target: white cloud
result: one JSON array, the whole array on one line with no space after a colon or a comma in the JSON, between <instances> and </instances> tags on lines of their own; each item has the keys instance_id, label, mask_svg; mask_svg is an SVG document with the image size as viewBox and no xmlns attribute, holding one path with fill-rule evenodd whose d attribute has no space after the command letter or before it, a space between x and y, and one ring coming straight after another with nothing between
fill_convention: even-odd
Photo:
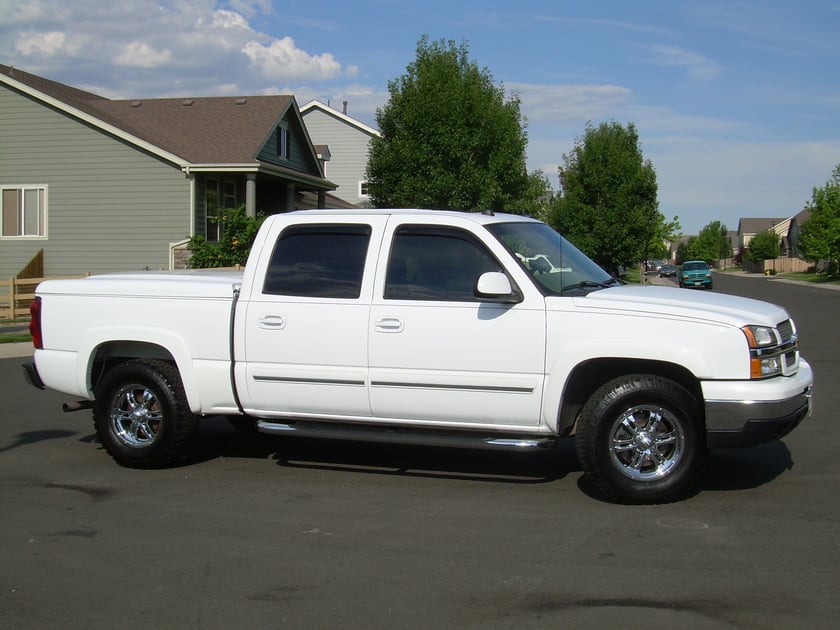
<instances>
[{"instance_id":1,"label":"white cloud","mask_svg":"<svg viewBox=\"0 0 840 630\"><path fill-rule=\"evenodd\" d=\"M210 23L211 27L225 29L238 28L247 31L252 30L245 18L240 14L234 11L224 10L218 10L213 13Z\"/></svg>"},{"instance_id":2,"label":"white cloud","mask_svg":"<svg viewBox=\"0 0 840 630\"><path fill-rule=\"evenodd\" d=\"M263 76L273 81L308 79L323 80L335 78L341 74L341 66L329 52L319 55L311 55L295 46L294 40L288 36L281 39L275 39L267 45L263 45L256 41L249 41L243 46L242 51L258 69Z\"/></svg>"},{"instance_id":3,"label":"white cloud","mask_svg":"<svg viewBox=\"0 0 840 630\"><path fill-rule=\"evenodd\" d=\"M651 45L648 49L651 63L663 67L684 68L692 79L705 80L717 77L721 72L721 68L718 63L697 53L674 46L660 45Z\"/></svg>"},{"instance_id":4,"label":"white cloud","mask_svg":"<svg viewBox=\"0 0 840 630\"><path fill-rule=\"evenodd\" d=\"M7 0L0 1L0 59L27 71L84 88L111 98L210 95L220 90L252 94L278 90L283 83L301 81L324 82L343 77L357 77L360 72L357 65L344 66L330 51L301 49L288 34L261 31L256 25L271 20L273 9L270 0L181 0L177 2L150 0L102 4L101 0L29 0L25 3L13 1L6 11ZM124 67L136 68L139 72L125 73Z\"/></svg>"},{"instance_id":5,"label":"white cloud","mask_svg":"<svg viewBox=\"0 0 840 630\"><path fill-rule=\"evenodd\" d=\"M528 118L529 123L551 122L557 124L579 123L602 118L612 111L620 104L629 100L632 95L631 89L612 85L542 85L519 83L506 83L505 88L520 95L522 113Z\"/></svg>"},{"instance_id":6,"label":"white cloud","mask_svg":"<svg viewBox=\"0 0 840 630\"><path fill-rule=\"evenodd\" d=\"M115 57L114 61L117 65L124 66L142 68L153 68L161 66L170 61L172 56L171 52L167 49L159 51L144 42L135 41L127 44Z\"/></svg>"},{"instance_id":7,"label":"white cloud","mask_svg":"<svg viewBox=\"0 0 840 630\"><path fill-rule=\"evenodd\" d=\"M37 55L52 56L61 50L64 46L67 39L65 33L57 31L44 32L40 33L31 31L20 33L20 35L15 45L16 50L26 56Z\"/></svg>"}]
</instances>

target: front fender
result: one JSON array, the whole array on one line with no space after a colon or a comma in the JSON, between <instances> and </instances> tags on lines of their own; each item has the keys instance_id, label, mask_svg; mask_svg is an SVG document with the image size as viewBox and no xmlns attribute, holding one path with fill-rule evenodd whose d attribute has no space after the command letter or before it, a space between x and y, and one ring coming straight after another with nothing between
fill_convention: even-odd
<instances>
[{"instance_id":1,"label":"front fender","mask_svg":"<svg viewBox=\"0 0 840 630\"><path fill-rule=\"evenodd\" d=\"M558 416L569 377L578 366L594 361L612 360L623 361L630 365L634 363L654 363L679 367L697 380L749 378L749 355L743 333L732 325L694 321L685 321L653 315L643 317L604 313L552 312L549 317L546 363L547 375L544 393L543 422L554 430L558 428ZM603 376L604 382L614 375Z\"/></svg>"}]
</instances>

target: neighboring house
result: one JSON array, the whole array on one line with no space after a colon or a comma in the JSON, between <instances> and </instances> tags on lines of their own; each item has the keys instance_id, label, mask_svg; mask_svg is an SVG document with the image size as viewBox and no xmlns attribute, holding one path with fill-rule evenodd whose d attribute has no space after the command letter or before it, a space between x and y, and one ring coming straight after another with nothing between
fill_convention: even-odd
<instances>
[{"instance_id":1,"label":"neighboring house","mask_svg":"<svg viewBox=\"0 0 840 630\"><path fill-rule=\"evenodd\" d=\"M338 186L335 194L342 199L357 206L367 206L369 202L365 175L368 161L370 139L380 135L378 131L347 115L346 101L341 112L314 100L302 106L300 111L312 140L318 146L327 144L329 161L324 175Z\"/></svg>"},{"instance_id":2,"label":"neighboring house","mask_svg":"<svg viewBox=\"0 0 840 630\"><path fill-rule=\"evenodd\" d=\"M319 207L350 207L329 193L337 187L323 175L322 163L308 134L293 96L264 96L113 100L0 64L0 279L14 276L43 249L44 275L62 275L181 266L176 255L190 236L201 235L212 241L219 239L218 224L211 220L225 208L244 205L250 215Z\"/></svg>"},{"instance_id":3,"label":"neighboring house","mask_svg":"<svg viewBox=\"0 0 840 630\"><path fill-rule=\"evenodd\" d=\"M775 231L778 236L786 236L790 219L786 218L740 218L738 228L738 236L740 247L748 248L750 240L757 234L771 229Z\"/></svg>"},{"instance_id":4,"label":"neighboring house","mask_svg":"<svg viewBox=\"0 0 840 630\"><path fill-rule=\"evenodd\" d=\"M799 241L801 233L801 226L809 220L811 214L809 209L804 209L790 219L790 225L787 238L789 245L789 256L796 258L800 258Z\"/></svg>"}]
</instances>

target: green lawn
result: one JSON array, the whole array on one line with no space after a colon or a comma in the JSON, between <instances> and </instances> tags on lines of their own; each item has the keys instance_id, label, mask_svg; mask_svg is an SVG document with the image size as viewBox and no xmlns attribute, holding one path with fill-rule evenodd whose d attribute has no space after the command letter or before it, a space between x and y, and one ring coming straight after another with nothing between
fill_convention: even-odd
<instances>
[{"instance_id":1,"label":"green lawn","mask_svg":"<svg viewBox=\"0 0 840 630\"><path fill-rule=\"evenodd\" d=\"M32 339L30 333L2 333L0 336L0 344L9 343L31 342Z\"/></svg>"},{"instance_id":2,"label":"green lawn","mask_svg":"<svg viewBox=\"0 0 840 630\"><path fill-rule=\"evenodd\" d=\"M815 272L792 272L790 273L778 274L778 277L814 283L827 283L840 284L840 275L836 274L832 275L823 274L819 274Z\"/></svg>"}]
</instances>

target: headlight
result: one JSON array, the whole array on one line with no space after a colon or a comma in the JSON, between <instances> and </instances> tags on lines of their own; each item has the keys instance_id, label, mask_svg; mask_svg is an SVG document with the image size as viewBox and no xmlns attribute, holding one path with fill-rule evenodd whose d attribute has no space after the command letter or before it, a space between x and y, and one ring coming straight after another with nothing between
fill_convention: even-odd
<instances>
[{"instance_id":1,"label":"headlight","mask_svg":"<svg viewBox=\"0 0 840 630\"><path fill-rule=\"evenodd\" d=\"M775 329L769 327L759 326L746 326L741 329L747 338L748 344L751 349L758 348L762 348L770 346L777 345L779 342Z\"/></svg>"},{"instance_id":2,"label":"headlight","mask_svg":"<svg viewBox=\"0 0 840 630\"><path fill-rule=\"evenodd\" d=\"M780 340L774 328L762 326L746 326L741 329L747 340L750 351L750 378L757 379L771 377L782 373L783 369L782 362L782 357L779 353Z\"/></svg>"}]
</instances>

